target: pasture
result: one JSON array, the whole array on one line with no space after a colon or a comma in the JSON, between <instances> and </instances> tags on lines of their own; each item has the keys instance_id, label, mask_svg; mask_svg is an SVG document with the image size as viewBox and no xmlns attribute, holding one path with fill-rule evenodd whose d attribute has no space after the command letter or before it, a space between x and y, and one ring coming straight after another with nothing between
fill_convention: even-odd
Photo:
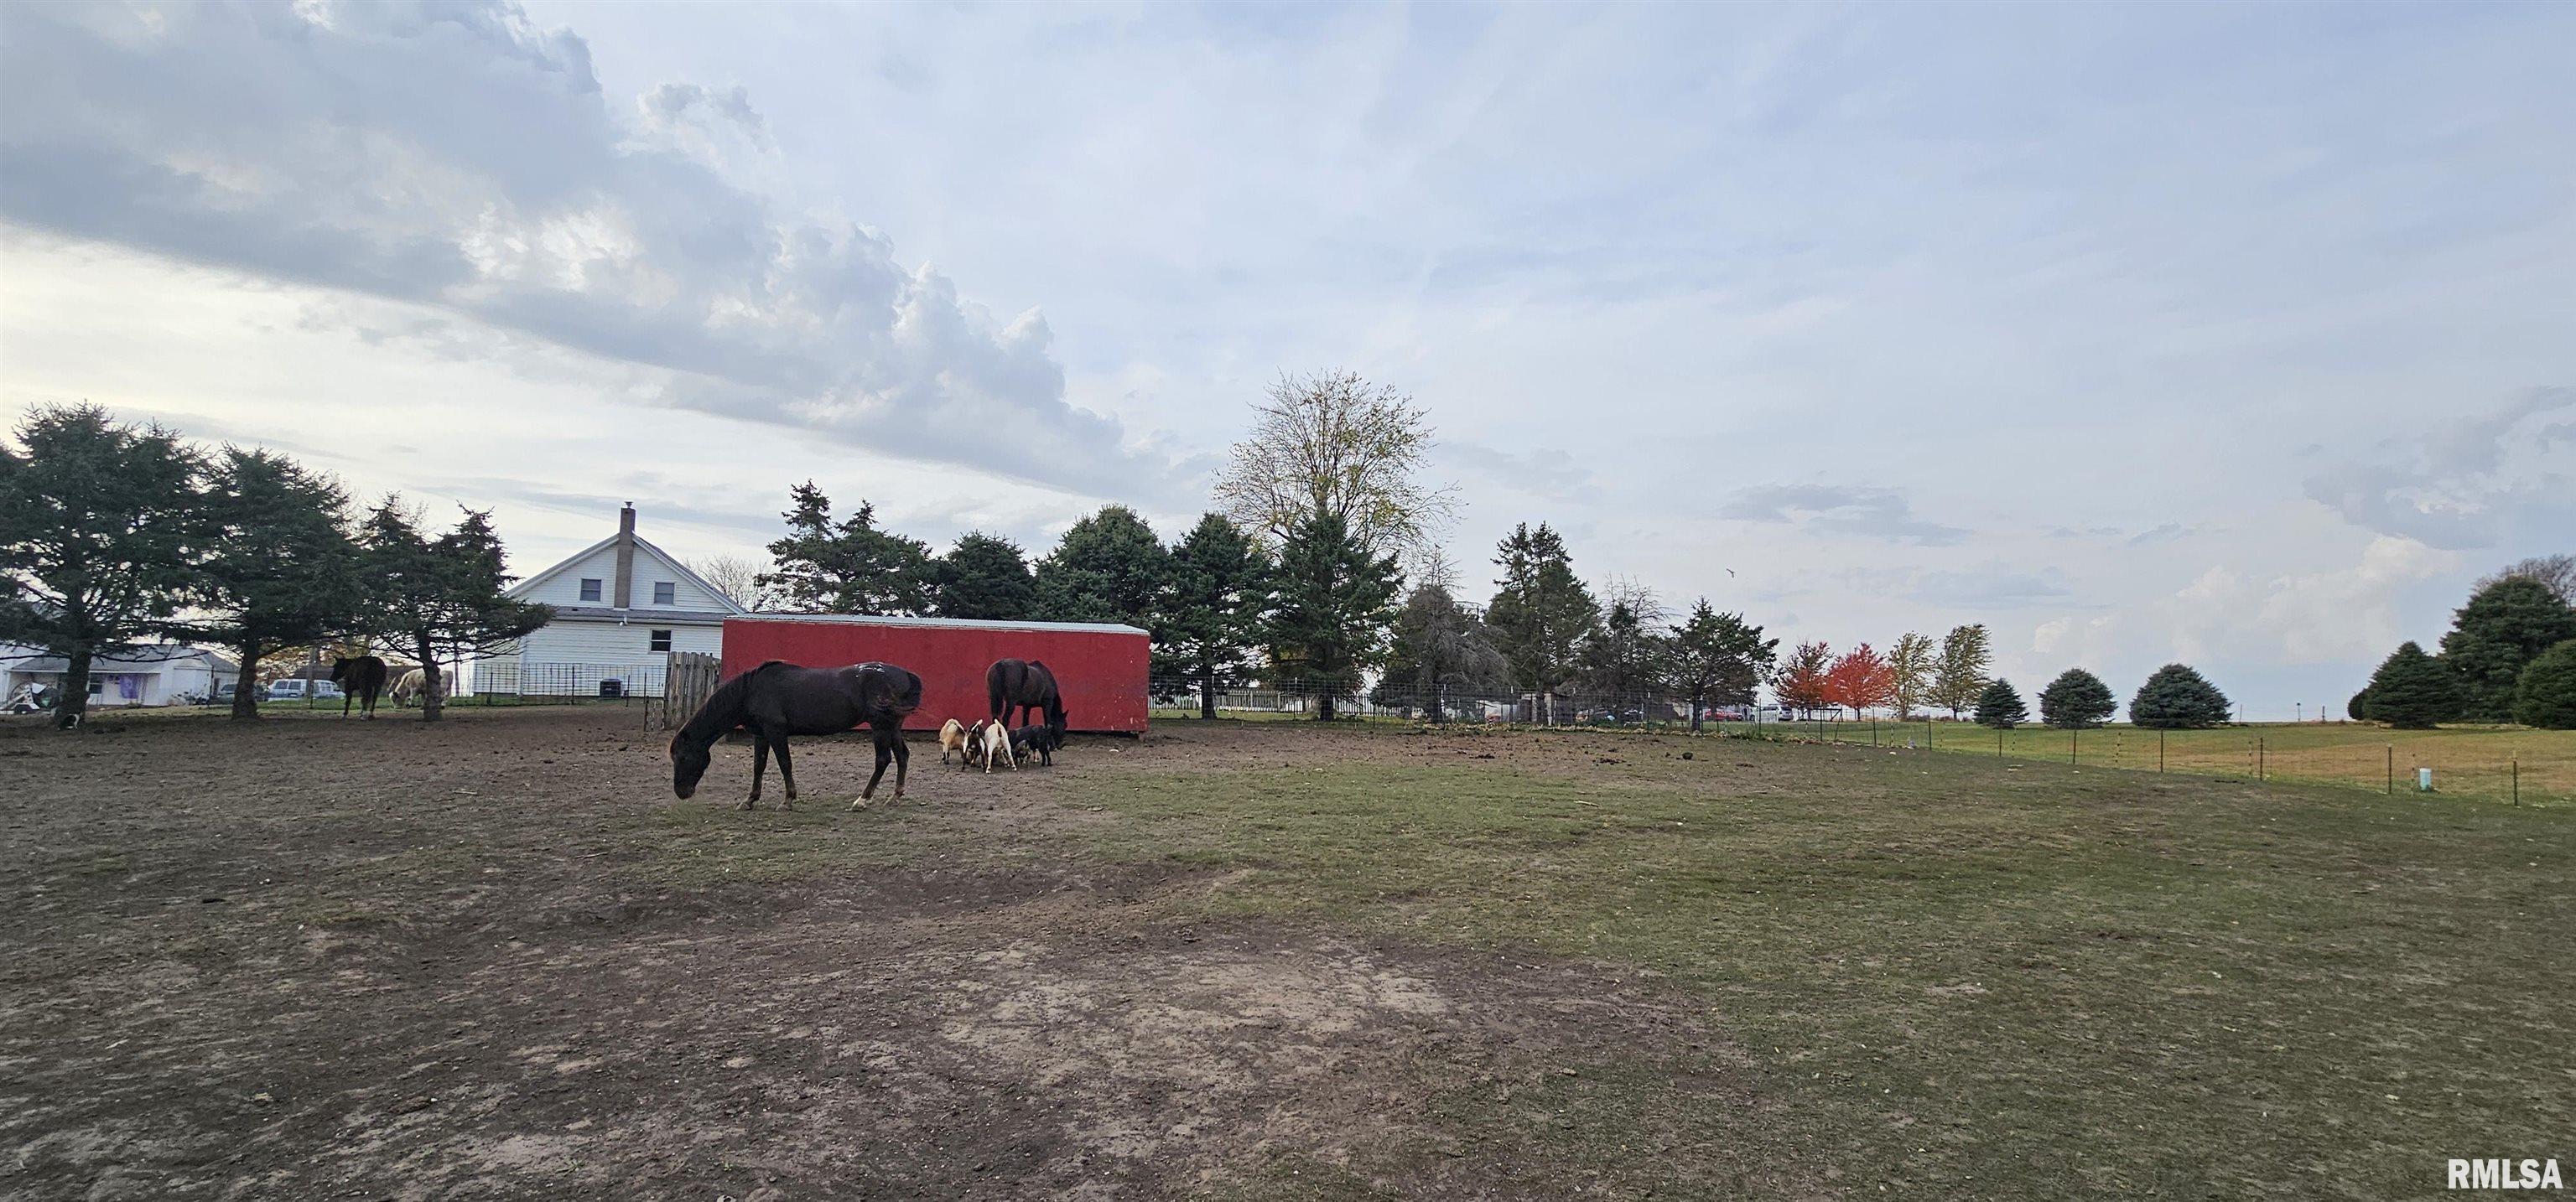
<instances>
[{"instance_id":1,"label":"pasture","mask_svg":"<svg viewBox=\"0 0 2576 1202\"><path fill-rule=\"evenodd\" d=\"M845 813L874 756L859 737L799 743L804 809L737 812L751 748L724 742L696 799L674 802L661 745L623 708L454 710L446 723L101 718L71 736L0 725L0 865L15 894L0 928L2 1192L38 1197L1393 1196L1551 1196L2396 1198L2438 1193L2447 1156L2576 1156L2576 963L2576 811L1904 751L1582 731L1432 731L1387 724L1161 723L1143 740L1076 739L1049 771L960 773L916 755L910 801Z\"/></svg>"}]
</instances>

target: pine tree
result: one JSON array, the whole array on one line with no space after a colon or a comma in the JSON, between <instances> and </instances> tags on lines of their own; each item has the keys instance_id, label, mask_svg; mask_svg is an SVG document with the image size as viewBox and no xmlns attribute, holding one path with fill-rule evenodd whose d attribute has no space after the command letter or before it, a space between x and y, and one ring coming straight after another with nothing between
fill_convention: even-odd
<instances>
[{"instance_id":1,"label":"pine tree","mask_svg":"<svg viewBox=\"0 0 2576 1202\"><path fill-rule=\"evenodd\" d=\"M125 645L171 617L199 585L199 561L211 528L200 508L203 460L174 434L157 426L132 427L117 423L99 406L33 409L14 433L22 452L0 446L0 639L38 645L67 660L55 722L67 728L78 724L86 710L93 657Z\"/></svg>"},{"instance_id":2,"label":"pine tree","mask_svg":"<svg viewBox=\"0 0 2576 1202\"><path fill-rule=\"evenodd\" d=\"M1133 510L1113 503L1076 522L1063 536L1055 550L1035 567L1037 602L1041 617L1051 621L1124 623L1151 631L1170 568L1169 555L1147 522Z\"/></svg>"},{"instance_id":3,"label":"pine tree","mask_svg":"<svg viewBox=\"0 0 2576 1202\"><path fill-rule=\"evenodd\" d=\"M2556 643L2576 637L2576 608L2558 598L2542 580L2510 574L2480 589L2455 614L2454 627L2441 641L2441 661L2458 675L2467 691L2463 717L2475 722L2510 721L2519 676L2531 660Z\"/></svg>"},{"instance_id":4,"label":"pine tree","mask_svg":"<svg viewBox=\"0 0 2576 1202\"><path fill-rule=\"evenodd\" d=\"M2113 693L2098 677L2080 668L2069 668L2044 689L2039 697L2040 714L2045 725L2061 729L2079 729L2096 727L2107 721L2116 712L2117 704Z\"/></svg>"},{"instance_id":5,"label":"pine tree","mask_svg":"<svg viewBox=\"0 0 2576 1202\"><path fill-rule=\"evenodd\" d=\"M2147 728L2184 729L2225 725L2230 719L2231 707L2227 697L2195 670L2183 664L2168 664L2150 676L2133 697L2129 709L2132 724Z\"/></svg>"},{"instance_id":6,"label":"pine tree","mask_svg":"<svg viewBox=\"0 0 2576 1202\"><path fill-rule=\"evenodd\" d=\"M2408 640L2378 667L2366 690L2370 717L2400 729L2431 729L2439 723L2458 719L2466 699L2457 675L2423 651L2418 644Z\"/></svg>"},{"instance_id":7,"label":"pine tree","mask_svg":"<svg viewBox=\"0 0 2576 1202\"><path fill-rule=\"evenodd\" d=\"M789 533L768 545L775 569L756 578L759 587L776 591L781 603L792 609L835 613L916 616L929 611L937 574L930 548L925 542L882 530L875 524L872 504L862 500L853 516L834 523L829 500L811 480L791 490L791 509L784 514Z\"/></svg>"},{"instance_id":8,"label":"pine tree","mask_svg":"<svg viewBox=\"0 0 2576 1202\"><path fill-rule=\"evenodd\" d=\"M1778 639L1764 639L1762 626L1746 624L1739 613L1717 613L1704 597L1697 601L1688 619L1673 633L1667 669L1669 687L1689 704L1691 731L1699 732L1704 708L1713 705L1752 705L1759 684L1769 673L1776 656Z\"/></svg>"},{"instance_id":9,"label":"pine tree","mask_svg":"<svg viewBox=\"0 0 2576 1202\"><path fill-rule=\"evenodd\" d=\"M2006 679L1996 678L1981 688L1974 707L1974 721L1981 725L2001 729L2010 729L2027 719L2027 711L2023 699Z\"/></svg>"},{"instance_id":10,"label":"pine tree","mask_svg":"<svg viewBox=\"0 0 2576 1202\"><path fill-rule=\"evenodd\" d=\"M2576 639L2560 642L2537 656L2526 666L2517 686L2515 721L2541 729L2566 730L2576 729Z\"/></svg>"},{"instance_id":11,"label":"pine tree","mask_svg":"<svg viewBox=\"0 0 2576 1202\"><path fill-rule=\"evenodd\" d=\"M978 531L962 535L936 566L935 606L939 616L958 619L1028 620L1037 616L1035 581L1021 549L1010 540Z\"/></svg>"},{"instance_id":12,"label":"pine tree","mask_svg":"<svg viewBox=\"0 0 2576 1202\"><path fill-rule=\"evenodd\" d=\"M362 570L370 581L375 628L393 638L418 659L426 676L422 716L424 722L439 721L448 689L444 681L444 664L501 650L552 620L552 607L509 599L503 549L485 513L467 509L455 528L431 539L397 498L389 498L366 517L360 536Z\"/></svg>"},{"instance_id":13,"label":"pine tree","mask_svg":"<svg viewBox=\"0 0 2576 1202\"><path fill-rule=\"evenodd\" d=\"M257 672L260 659L281 648L312 644L360 626L370 598L359 570L359 549L348 527L347 495L334 481L307 471L292 459L265 450L227 447L210 472L201 514L212 526L190 615L169 628L172 633L225 646L239 659L231 719L246 722L258 718Z\"/></svg>"},{"instance_id":14,"label":"pine tree","mask_svg":"<svg viewBox=\"0 0 2576 1202\"><path fill-rule=\"evenodd\" d=\"M1949 709L1954 720L1958 718L1961 711L1975 705L1987 682L1991 656L1990 637L1985 626L1980 623L1955 626L1942 641L1929 702Z\"/></svg>"},{"instance_id":15,"label":"pine tree","mask_svg":"<svg viewBox=\"0 0 2576 1202\"><path fill-rule=\"evenodd\" d=\"M1577 671L1587 688L1610 694L1615 705L1624 704L1661 682L1667 647L1664 634L1626 601L1617 601L1577 650Z\"/></svg>"},{"instance_id":16,"label":"pine tree","mask_svg":"<svg viewBox=\"0 0 2576 1202\"><path fill-rule=\"evenodd\" d=\"M1258 541L1223 516L1209 512L1169 553L1166 583L1154 626L1157 673L1181 676L1197 685L1202 717L1215 718L1219 689L1239 682L1255 669L1254 652L1262 645L1272 599L1271 566Z\"/></svg>"},{"instance_id":17,"label":"pine tree","mask_svg":"<svg viewBox=\"0 0 2576 1202\"><path fill-rule=\"evenodd\" d=\"M1524 522L1499 544L1495 564L1501 571L1497 591L1486 610L1486 619L1502 639L1502 647L1520 687L1544 693L1559 690L1577 672L1576 652L1602 615L1598 603L1570 567L1570 557L1560 536L1543 522L1534 530Z\"/></svg>"},{"instance_id":18,"label":"pine tree","mask_svg":"<svg viewBox=\"0 0 2576 1202\"><path fill-rule=\"evenodd\" d=\"M1374 556L1361 546L1341 518L1329 515L1300 522L1283 542L1278 580L1279 594L1272 627L1280 643L1303 653L1297 666L1304 682L1319 688L1318 719L1331 720L1338 698L1356 690L1363 672L1375 665L1383 653L1402 577L1393 555Z\"/></svg>"}]
</instances>

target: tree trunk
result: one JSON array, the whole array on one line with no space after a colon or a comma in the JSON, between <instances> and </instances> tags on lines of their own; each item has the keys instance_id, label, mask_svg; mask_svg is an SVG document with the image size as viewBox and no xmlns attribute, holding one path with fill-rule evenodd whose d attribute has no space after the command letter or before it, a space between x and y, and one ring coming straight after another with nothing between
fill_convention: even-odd
<instances>
[{"instance_id":1,"label":"tree trunk","mask_svg":"<svg viewBox=\"0 0 2576 1202\"><path fill-rule=\"evenodd\" d=\"M1698 697L1690 698L1689 718L1689 729L1693 734L1702 733L1702 712L1701 701Z\"/></svg>"},{"instance_id":2,"label":"tree trunk","mask_svg":"<svg viewBox=\"0 0 2576 1202\"><path fill-rule=\"evenodd\" d=\"M1214 695L1215 683L1215 675L1212 665L1203 665L1200 678L1201 715L1202 719L1214 719L1217 715L1217 707Z\"/></svg>"},{"instance_id":3,"label":"tree trunk","mask_svg":"<svg viewBox=\"0 0 2576 1202\"><path fill-rule=\"evenodd\" d=\"M86 643L73 647L68 656L60 697L56 704L55 725L61 729L72 729L86 717L92 650Z\"/></svg>"},{"instance_id":4,"label":"tree trunk","mask_svg":"<svg viewBox=\"0 0 2576 1202\"><path fill-rule=\"evenodd\" d=\"M1334 719L1335 687L1327 683L1319 693L1317 709L1318 720L1328 722Z\"/></svg>"},{"instance_id":5,"label":"tree trunk","mask_svg":"<svg viewBox=\"0 0 2576 1202\"><path fill-rule=\"evenodd\" d=\"M259 718L257 700L256 683L260 644L253 639L236 648L239 659L236 680L236 692L231 705L230 720L238 722L255 721Z\"/></svg>"},{"instance_id":6,"label":"tree trunk","mask_svg":"<svg viewBox=\"0 0 2576 1202\"><path fill-rule=\"evenodd\" d=\"M440 720L445 690L445 684L441 667L433 655L429 640L424 637L416 640L416 652L424 673L423 722L435 722Z\"/></svg>"}]
</instances>

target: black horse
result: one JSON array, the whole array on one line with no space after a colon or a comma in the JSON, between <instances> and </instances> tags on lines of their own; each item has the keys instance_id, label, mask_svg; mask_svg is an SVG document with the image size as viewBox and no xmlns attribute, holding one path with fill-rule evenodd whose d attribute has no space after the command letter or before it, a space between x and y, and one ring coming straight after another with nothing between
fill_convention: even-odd
<instances>
[{"instance_id":1,"label":"black horse","mask_svg":"<svg viewBox=\"0 0 2576 1202\"><path fill-rule=\"evenodd\" d=\"M1002 722L1016 710L1018 722L1025 722L1033 713L1043 714L1047 725L1059 732L1065 728L1065 716L1056 681L1051 672L1041 661L1026 661L1005 658L992 664L987 673L988 700L991 721Z\"/></svg>"},{"instance_id":2,"label":"black horse","mask_svg":"<svg viewBox=\"0 0 2576 1202\"><path fill-rule=\"evenodd\" d=\"M359 703L363 718L372 719L379 695L383 690L388 674L387 664L380 658L372 655L362 655L354 658L335 657L330 679L341 686L344 696L344 718L348 716L352 703Z\"/></svg>"},{"instance_id":3,"label":"black horse","mask_svg":"<svg viewBox=\"0 0 2576 1202\"><path fill-rule=\"evenodd\" d=\"M875 662L830 669L807 668L772 660L721 685L670 742L675 794L689 799L711 760L710 748L725 732L747 727L755 738L755 770L751 791L741 808L751 809L759 799L769 753L775 751L787 792L787 809L797 797L788 748L787 736L835 734L865 724L872 728L876 754L875 771L852 809L865 808L891 760L896 766L895 800L904 796L909 751L903 739L903 720L918 708L923 693L921 678L901 667Z\"/></svg>"}]
</instances>

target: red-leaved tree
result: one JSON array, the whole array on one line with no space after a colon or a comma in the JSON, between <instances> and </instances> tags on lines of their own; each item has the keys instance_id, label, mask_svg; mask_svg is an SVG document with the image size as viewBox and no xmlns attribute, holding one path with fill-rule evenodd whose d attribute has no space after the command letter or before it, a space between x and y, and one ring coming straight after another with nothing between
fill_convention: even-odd
<instances>
[{"instance_id":1,"label":"red-leaved tree","mask_svg":"<svg viewBox=\"0 0 2576 1202\"><path fill-rule=\"evenodd\" d=\"M1856 719L1864 709L1891 704L1896 692L1896 672L1885 658L1864 641L1853 650L1833 660L1823 675L1823 696L1826 703L1851 709Z\"/></svg>"},{"instance_id":2,"label":"red-leaved tree","mask_svg":"<svg viewBox=\"0 0 2576 1202\"><path fill-rule=\"evenodd\" d=\"M1827 695L1827 674L1832 658L1829 646L1825 642L1800 643L1782 662L1773 685L1779 703L1785 709L1807 712L1831 704Z\"/></svg>"}]
</instances>

